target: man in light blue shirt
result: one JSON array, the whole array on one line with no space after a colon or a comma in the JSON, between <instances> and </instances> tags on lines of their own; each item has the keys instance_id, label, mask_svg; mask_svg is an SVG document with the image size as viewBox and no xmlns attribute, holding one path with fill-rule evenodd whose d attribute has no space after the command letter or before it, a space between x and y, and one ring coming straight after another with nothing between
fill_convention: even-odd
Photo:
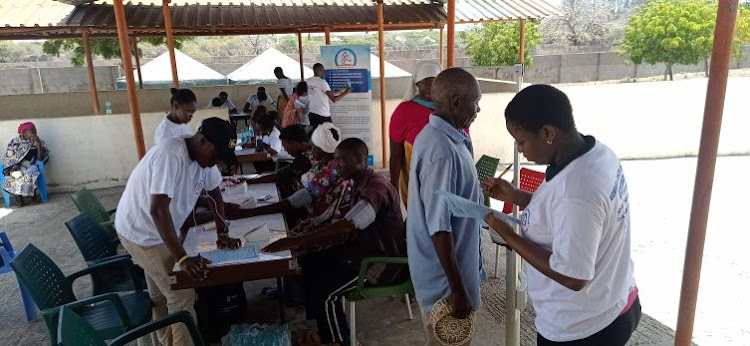
<instances>
[{"instance_id":1,"label":"man in light blue shirt","mask_svg":"<svg viewBox=\"0 0 750 346\"><path fill-rule=\"evenodd\" d=\"M444 190L482 204L483 198L473 160L473 147L470 139L463 129L468 128L477 116L481 94L478 83L472 75L462 69L454 68L443 71L437 76L432 85L433 98L436 102L436 108L429 122L416 138L412 155L408 201L407 236L409 267L418 302L422 311L426 332L430 333L428 317L435 303L442 298L450 298L453 317L464 318L481 307L480 288L484 276L481 251L481 224L479 220L453 217L444 199L434 194L435 190Z\"/></svg>"}]
</instances>

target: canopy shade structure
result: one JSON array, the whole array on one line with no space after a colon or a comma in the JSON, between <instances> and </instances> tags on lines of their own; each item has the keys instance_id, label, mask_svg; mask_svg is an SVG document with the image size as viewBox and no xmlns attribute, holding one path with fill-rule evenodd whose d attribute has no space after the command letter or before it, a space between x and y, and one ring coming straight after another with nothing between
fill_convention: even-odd
<instances>
[{"instance_id":1,"label":"canopy shade structure","mask_svg":"<svg viewBox=\"0 0 750 346\"><path fill-rule=\"evenodd\" d=\"M171 0L170 10L173 20L173 35L204 36L243 35L305 32L377 31L376 6L372 0ZM65 38L80 38L81 30L89 30L92 38L117 36L112 4L112 0L23 0L0 0L0 39L15 40ZM544 0L511 0L499 1L477 0L456 0L456 24L535 19L564 14L560 9ZM385 0L384 5L384 30L438 29L447 23L445 2L426 0ZM140 0L126 3L125 17L130 34L138 36L165 36L165 26L161 8L162 0Z\"/></svg>"},{"instance_id":2,"label":"canopy shade structure","mask_svg":"<svg viewBox=\"0 0 750 346\"><path fill-rule=\"evenodd\" d=\"M300 62L273 48L270 48L254 58L236 70L226 75L231 84L275 83L277 79L274 73L274 70L277 66L282 68L286 76L296 82L301 81L300 70ZM304 74L307 78L313 76L313 70L304 66Z\"/></svg>"},{"instance_id":3,"label":"canopy shade structure","mask_svg":"<svg viewBox=\"0 0 750 346\"><path fill-rule=\"evenodd\" d=\"M181 87L218 85L227 85L227 77L221 74L179 51L175 49L175 53L178 70L178 76ZM171 66L168 52L166 52L141 67L141 72L144 88L160 88L172 86ZM119 77L116 83L118 89L126 89L126 84L125 77ZM138 77L134 70L136 84L139 82Z\"/></svg>"}]
</instances>

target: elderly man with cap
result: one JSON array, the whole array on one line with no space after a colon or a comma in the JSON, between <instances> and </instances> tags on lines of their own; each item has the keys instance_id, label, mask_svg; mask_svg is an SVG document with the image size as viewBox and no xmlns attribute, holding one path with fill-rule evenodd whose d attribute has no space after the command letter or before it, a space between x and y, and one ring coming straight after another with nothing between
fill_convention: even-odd
<instances>
[{"instance_id":1,"label":"elderly man with cap","mask_svg":"<svg viewBox=\"0 0 750 346\"><path fill-rule=\"evenodd\" d=\"M253 216L277 213L293 208L300 208L305 207L312 223L317 224L330 220L338 210L339 206L348 204L350 185L348 181L344 181L339 173L334 157L334 153L341 140L340 130L331 123L322 123L313 133L311 138L312 146L312 155L316 163L310 170L301 177L301 183L305 188L298 191L291 196L277 203L248 210L243 213L248 216Z\"/></svg>"},{"instance_id":2,"label":"elderly man with cap","mask_svg":"<svg viewBox=\"0 0 750 346\"><path fill-rule=\"evenodd\" d=\"M154 302L153 315L154 319L182 310L190 312L195 319L195 292L191 289L171 290L168 277L175 263L196 281L207 278L209 260L189 256L178 239L177 231L193 209L201 192L206 190L217 227L217 247L235 249L241 245L240 239L229 238L229 230L224 220L224 206L219 188L221 177L217 170L211 168L221 161L230 165L237 163L234 148L236 144L236 133L234 127L227 121L217 118L209 118L204 121L196 134L187 138L171 138L150 149L131 174L118 206L115 222L117 233L125 249L132 255L133 260L145 270L149 294ZM185 325L176 325L157 331L161 345L192 345L190 334Z\"/></svg>"},{"instance_id":3,"label":"elderly man with cap","mask_svg":"<svg viewBox=\"0 0 750 346\"><path fill-rule=\"evenodd\" d=\"M432 336L429 315L437 301L444 298L449 299L453 317L462 319L481 307L480 288L484 275L481 251L481 220L453 217L444 199L434 194L436 190L446 191L478 203L484 202L473 160L473 148L471 140L464 130L470 126L479 111L480 89L475 77L458 67L442 71L433 81L432 94L436 103L436 109L429 119L429 123L416 138L413 149L409 188L409 205L407 221L407 239L409 267L417 299L421 309L429 344L439 344Z\"/></svg>"}]
</instances>

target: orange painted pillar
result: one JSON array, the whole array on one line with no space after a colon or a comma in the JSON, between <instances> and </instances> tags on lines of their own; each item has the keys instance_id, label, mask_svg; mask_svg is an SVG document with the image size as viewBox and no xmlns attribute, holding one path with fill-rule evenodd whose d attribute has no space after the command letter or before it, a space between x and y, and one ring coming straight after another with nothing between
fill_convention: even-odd
<instances>
[{"instance_id":1,"label":"orange painted pillar","mask_svg":"<svg viewBox=\"0 0 750 346\"><path fill-rule=\"evenodd\" d=\"M299 58L300 68L300 72L301 80L304 80L304 71L303 54L302 37L300 32L297 33L298 47Z\"/></svg>"},{"instance_id":2,"label":"orange painted pillar","mask_svg":"<svg viewBox=\"0 0 750 346\"><path fill-rule=\"evenodd\" d=\"M447 28L448 34L447 41L447 68L453 67L455 62L455 0L448 0L447 4L447 21L448 19Z\"/></svg>"},{"instance_id":3,"label":"orange painted pillar","mask_svg":"<svg viewBox=\"0 0 750 346\"><path fill-rule=\"evenodd\" d=\"M383 169L387 167L387 144L386 127L386 110L385 63L384 32L384 5L382 0L378 0L377 5L378 34L379 54L380 82L380 97L381 119L382 156L382 161Z\"/></svg>"},{"instance_id":4,"label":"orange painted pillar","mask_svg":"<svg viewBox=\"0 0 750 346\"><path fill-rule=\"evenodd\" d=\"M331 34L330 27L326 27L324 28L325 36L325 43L326 45L330 45L330 36Z\"/></svg>"},{"instance_id":5,"label":"orange painted pillar","mask_svg":"<svg viewBox=\"0 0 750 346\"><path fill-rule=\"evenodd\" d=\"M92 99L93 109L95 115L99 115L100 113L98 95L96 83L95 72L94 68L89 36L91 35L87 29L82 32L83 44L84 50L88 69L90 88L91 95Z\"/></svg>"},{"instance_id":6,"label":"orange painted pillar","mask_svg":"<svg viewBox=\"0 0 750 346\"><path fill-rule=\"evenodd\" d=\"M720 0L718 6L711 59L700 144L689 224L675 340L675 346L692 346L692 338L706 233L712 190L724 105L732 46L737 14L738 0Z\"/></svg>"},{"instance_id":7,"label":"orange painted pillar","mask_svg":"<svg viewBox=\"0 0 750 346\"><path fill-rule=\"evenodd\" d=\"M140 61L138 48L137 43L137 37L133 37L132 44L133 48L133 52L132 52L135 57L136 69L138 77L139 87L141 89L143 89L143 81L142 77Z\"/></svg>"},{"instance_id":8,"label":"orange painted pillar","mask_svg":"<svg viewBox=\"0 0 750 346\"><path fill-rule=\"evenodd\" d=\"M125 11L122 0L114 0L113 4L115 15L119 43L124 72L126 78L128 99L130 108L138 158L141 159L145 154L145 147L138 101L135 88L130 50L130 46L128 42L128 29L125 15Z\"/></svg>"},{"instance_id":9,"label":"orange painted pillar","mask_svg":"<svg viewBox=\"0 0 750 346\"><path fill-rule=\"evenodd\" d=\"M170 0L163 0L162 7L166 37L166 41L168 48L170 58L172 78L172 83L174 88L179 88L178 71L177 73L176 59L174 49L171 15L169 7Z\"/></svg>"}]
</instances>

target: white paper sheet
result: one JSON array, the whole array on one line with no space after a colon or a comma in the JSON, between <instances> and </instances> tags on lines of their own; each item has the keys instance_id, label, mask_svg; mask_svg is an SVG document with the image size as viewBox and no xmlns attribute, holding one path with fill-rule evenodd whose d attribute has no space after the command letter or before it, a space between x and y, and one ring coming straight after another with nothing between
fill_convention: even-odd
<instances>
[{"instance_id":1,"label":"white paper sheet","mask_svg":"<svg viewBox=\"0 0 750 346\"><path fill-rule=\"evenodd\" d=\"M473 218L480 220L483 222L487 215L492 212L495 216L510 224L514 223L520 225L520 220L496 211L483 205L446 191L442 191L436 190L434 193L444 199L451 211L454 217Z\"/></svg>"}]
</instances>

